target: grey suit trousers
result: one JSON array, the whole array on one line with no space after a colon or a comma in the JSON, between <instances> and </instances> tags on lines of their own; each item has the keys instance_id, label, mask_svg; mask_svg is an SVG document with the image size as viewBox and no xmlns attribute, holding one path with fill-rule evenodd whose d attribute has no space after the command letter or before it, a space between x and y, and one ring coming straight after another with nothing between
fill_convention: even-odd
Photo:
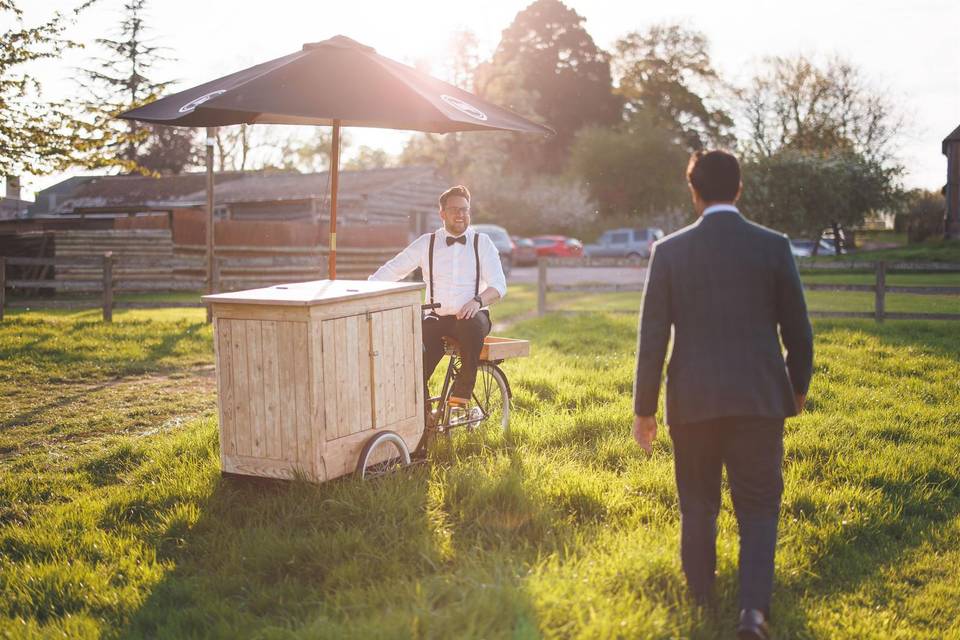
<instances>
[{"instance_id":1,"label":"grey suit trousers","mask_svg":"<svg viewBox=\"0 0 960 640\"><path fill-rule=\"evenodd\" d=\"M764 610L768 616L773 586L775 546L782 491L783 419L763 417L738 417L669 426L675 457L675 471L681 514L681 560L690 591L695 599L702 601L709 599L713 586L716 567L716 522L721 503L721 473L725 466L739 529L740 547L739 562L740 608Z\"/></svg>"}]
</instances>

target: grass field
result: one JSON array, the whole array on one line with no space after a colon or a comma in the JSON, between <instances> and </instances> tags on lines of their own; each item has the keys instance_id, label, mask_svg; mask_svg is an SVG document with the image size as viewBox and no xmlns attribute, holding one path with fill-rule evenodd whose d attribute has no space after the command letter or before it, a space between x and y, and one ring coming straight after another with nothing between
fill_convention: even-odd
<instances>
[{"instance_id":1,"label":"grass field","mask_svg":"<svg viewBox=\"0 0 960 640\"><path fill-rule=\"evenodd\" d=\"M842 260L870 261L875 260L928 262L927 261L960 263L960 242L955 240L947 241L940 239L932 239L925 242L911 245L905 245L893 248L865 251L859 251L838 257ZM817 257L817 260L832 261L839 259L835 256Z\"/></svg>"},{"instance_id":2,"label":"grass field","mask_svg":"<svg viewBox=\"0 0 960 640\"><path fill-rule=\"evenodd\" d=\"M693 611L684 601L677 547L678 523L668 437L662 433L649 460L632 444L628 434L636 315L603 313L522 320L508 332L534 341L533 357L505 365L515 392L511 439L491 428L437 443L430 464L374 484L345 479L320 486L239 482L219 477L210 329L202 321L203 310L119 311L112 326L74 315L17 314L0 327L0 636L348 638L729 637L735 604L736 527L727 503L720 522L719 613ZM780 638L960 638L960 432L960 344L954 323L844 321L816 321L817 362L808 413L787 424L785 493L774 616ZM532 288L516 288L496 312L498 321L525 317L536 300ZM637 296L619 295L585 300L595 310L637 309Z\"/></svg>"}]
</instances>

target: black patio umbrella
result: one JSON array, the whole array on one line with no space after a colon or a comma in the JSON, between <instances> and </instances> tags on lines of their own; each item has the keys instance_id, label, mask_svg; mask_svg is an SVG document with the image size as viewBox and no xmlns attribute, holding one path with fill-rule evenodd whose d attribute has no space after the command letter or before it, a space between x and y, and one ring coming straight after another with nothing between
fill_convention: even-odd
<instances>
[{"instance_id":1,"label":"black patio umbrella","mask_svg":"<svg viewBox=\"0 0 960 640\"><path fill-rule=\"evenodd\" d=\"M443 133L456 131L491 130L552 134L553 130L447 83L380 55L373 49L344 36L337 36L321 42L305 44L301 50L171 95L121 114L121 118L166 125L193 127L208 127L254 123L333 126L333 152L331 156L331 200L329 274L331 280L336 278L336 213L339 164L340 127L371 127Z\"/></svg>"}]
</instances>

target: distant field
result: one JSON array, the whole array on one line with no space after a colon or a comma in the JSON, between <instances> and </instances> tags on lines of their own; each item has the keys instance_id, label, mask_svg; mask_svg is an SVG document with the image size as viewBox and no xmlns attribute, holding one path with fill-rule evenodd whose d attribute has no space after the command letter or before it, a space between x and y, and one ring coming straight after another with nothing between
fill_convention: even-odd
<instances>
[{"instance_id":1,"label":"distant field","mask_svg":"<svg viewBox=\"0 0 960 640\"><path fill-rule=\"evenodd\" d=\"M492 428L438 442L429 465L371 484L348 479L315 486L293 483L263 485L220 478L210 329L202 321L127 318L112 325L32 313L0 323L0 624L0 637L142 638L231 637L294 638L727 638L735 615L736 527L727 501L719 523L719 613L699 613L685 604L678 554L678 523L669 438L662 432L648 460L628 437L636 316L601 313L523 321L508 332L533 341L533 357L505 364L515 392L511 439ZM960 638L960 479L955 458L960 446L960 342L952 322L815 321L817 359L808 412L787 425L786 482L774 609L778 638ZM526 313L520 289L512 314Z\"/></svg>"}]
</instances>

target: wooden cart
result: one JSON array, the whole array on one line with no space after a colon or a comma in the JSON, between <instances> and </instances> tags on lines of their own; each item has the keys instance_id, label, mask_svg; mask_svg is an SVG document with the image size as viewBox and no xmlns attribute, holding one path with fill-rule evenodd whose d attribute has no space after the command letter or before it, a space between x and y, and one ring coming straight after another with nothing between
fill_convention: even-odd
<instances>
[{"instance_id":1,"label":"wooden cart","mask_svg":"<svg viewBox=\"0 0 960 640\"><path fill-rule=\"evenodd\" d=\"M415 449L423 433L421 303L423 284L338 280L321 280L202 297L213 307L222 469L226 473L283 478L303 477L317 482L332 479L353 471L362 450L376 432L393 432L409 450Z\"/></svg>"}]
</instances>

